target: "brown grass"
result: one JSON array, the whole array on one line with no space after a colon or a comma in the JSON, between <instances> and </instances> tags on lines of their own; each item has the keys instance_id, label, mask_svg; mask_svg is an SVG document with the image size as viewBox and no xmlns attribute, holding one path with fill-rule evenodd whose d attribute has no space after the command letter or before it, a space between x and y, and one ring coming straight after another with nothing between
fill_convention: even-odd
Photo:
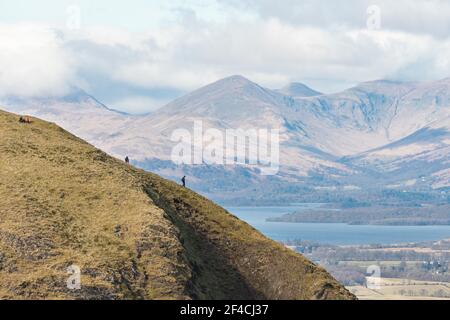
<instances>
[{"instance_id":1,"label":"brown grass","mask_svg":"<svg viewBox=\"0 0 450 320\"><path fill-rule=\"evenodd\" d=\"M30 124L19 123L18 116L0 111L0 298L7 299L219 299L241 298L308 299L320 298L341 299L355 298L323 270L299 255L266 238L249 226L206 199L191 191L159 177L134 168L108 155L52 124L36 119ZM82 272L82 290L70 290L66 288L67 267L73 264L78 265Z\"/></svg>"}]
</instances>

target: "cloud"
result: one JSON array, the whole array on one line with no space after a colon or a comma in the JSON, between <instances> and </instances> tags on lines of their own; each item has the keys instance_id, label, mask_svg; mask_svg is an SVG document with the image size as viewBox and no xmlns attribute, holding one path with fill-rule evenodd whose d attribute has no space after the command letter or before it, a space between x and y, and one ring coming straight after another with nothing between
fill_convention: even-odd
<instances>
[{"instance_id":1,"label":"cloud","mask_svg":"<svg viewBox=\"0 0 450 320\"><path fill-rule=\"evenodd\" d=\"M381 27L387 31L396 31L412 33L428 34L437 37L447 37L450 29L450 2L446 0L398 0L394 1L390 0L323 0L319 1L313 0L284 0L282 6L279 1L267 0L218 0L221 4L256 13L263 19L276 18L293 25L313 26L331 30L343 27L355 29L365 29L368 16L367 9L374 5L380 7L381 21Z\"/></svg>"},{"instance_id":2,"label":"cloud","mask_svg":"<svg viewBox=\"0 0 450 320\"><path fill-rule=\"evenodd\" d=\"M125 110L129 113L134 114L143 114L148 113L154 111L160 107L170 102L170 99L156 99L145 96L127 95L122 99L115 100L111 105L114 108L120 110Z\"/></svg>"},{"instance_id":3,"label":"cloud","mask_svg":"<svg viewBox=\"0 0 450 320\"><path fill-rule=\"evenodd\" d=\"M71 55L63 49L62 42L56 31L44 26L32 24L18 24L10 25L0 24L0 95L15 95L28 96L57 95L62 94L68 91L71 80L74 76L72 65Z\"/></svg>"},{"instance_id":4,"label":"cloud","mask_svg":"<svg viewBox=\"0 0 450 320\"><path fill-rule=\"evenodd\" d=\"M336 6L328 2L296 1L286 0L285 5L274 5L274 1L263 0L259 1L245 0L245 18L228 16L219 20L204 19L205 11L199 14L193 8L173 9L174 15L168 23L139 32L126 30L109 26L86 27L76 31L42 25L0 24L0 93L18 95L49 95L64 94L72 85L81 87L109 106L125 111L140 112L150 111L187 92L231 74L241 74L267 87L278 88L292 81L305 82L321 92L337 91L359 82L383 78L402 80L432 80L450 76L450 37L440 31L450 23L444 19L448 5L438 0L418 1L415 9L410 6L405 10L406 3L402 0L396 6L386 1L376 1L382 9L382 29L369 31L366 26L366 3L348 0L349 5ZM236 8L241 8L242 4L223 0L221 5ZM418 10L422 10L424 15L418 23ZM429 25L430 19L435 21L435 29ZM442 4L441 10L436 9L436 4Z\"/></svg>"}]
</instances>

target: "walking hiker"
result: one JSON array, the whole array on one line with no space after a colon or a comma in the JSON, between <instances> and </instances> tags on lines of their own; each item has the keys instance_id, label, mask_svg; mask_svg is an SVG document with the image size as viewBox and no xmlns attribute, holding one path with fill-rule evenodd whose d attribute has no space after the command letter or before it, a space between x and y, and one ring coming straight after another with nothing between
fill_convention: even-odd
<instances>
[{"instance_id":1,"label":"walking hiker","mask_svg":"<svg viewBox=\"0 0 450 320\"><path fill-rule=\"evenodd\" d=\"M128 156L125 157L125 161L128 165L130 161Z\"/></svg>"},{"instance_id":2,"label":"walking hiker","mask_svg":"<svg viewBox=\"0 0 450 320\"><path fill-rule=\"evenodd\" d=\"M183 176L181 180L182 182L183 187L186 187L186 176Z\"/></svg>"}]
</instances>

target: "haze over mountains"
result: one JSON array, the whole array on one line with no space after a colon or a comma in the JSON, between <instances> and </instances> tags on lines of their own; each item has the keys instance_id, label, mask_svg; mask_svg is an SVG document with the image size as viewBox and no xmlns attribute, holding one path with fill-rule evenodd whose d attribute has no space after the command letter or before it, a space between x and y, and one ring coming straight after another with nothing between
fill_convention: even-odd
<instances>
[{"instance_id":1,"label":"haze over mountains","mask_svg":"<svg viewBox=\"0 0 450 320\"><path fill-rule=\"evenodd\" d=\"M55 122L110 154L122 158L127 154L140 166L176 180L183 174L188 174L190 183L193 188L215 199L225 200L237 194L247 193L256 199L264 192L276 196L275 192L295 195L305 188L312 190L337 189L343 190L400 189L431 191L450 187L450 78L432 82L410 82L378 81L366 82L342 92L331 94L322 94L299 83L292 84L278 90L267 89L241 76L232 76L206 86L178 99L149 115L135 116L123 114L110 110L82 91L60 99L3 99L0 104L8 110L40 117ZM195 120L202 120L204 128L231 129L273 128L280 130L280 170L277 176L262 177L258 169L248 165L220 166L203 165L191 166L178 166L169 160L174 143L170 141L172 131L185 128L191 131Z\"/></svg>"}]
</instances>

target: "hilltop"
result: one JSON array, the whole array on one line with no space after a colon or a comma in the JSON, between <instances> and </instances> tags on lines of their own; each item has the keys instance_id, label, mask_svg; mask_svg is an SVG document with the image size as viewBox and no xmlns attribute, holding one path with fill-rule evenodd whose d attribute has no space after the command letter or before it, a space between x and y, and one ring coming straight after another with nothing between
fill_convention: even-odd
<instances>
[{"instance_id":1,"label":"hilltop","mask_svg":"<svg viewBox=\"0 0 450 320\"><path fill-rule=\"evenodd\" d=\"M31 124L18 123L19 116L0 110L0 299L353 299L354 297L325 271L302 256L267 238L251 227L200 195L156 175L137 169L111 157L54 124L33 118ZM81 290L70 290L65 286L68 278L67 267L77 265L81 271Z\"/></svg>"},{"instance_id":2,"label":"hilltop","mask_svg":"<svg viewBox=\"0 0 450 320\"><path fill-rule=\"evenodd\" d=\"M285 95L293 97L310 97L322 95L322 93L315 90L309 87L302 83L298 83L294 82L295 83L291 83L284 87L278 90L277 91Z\"/></svg>"}]
</instances>

